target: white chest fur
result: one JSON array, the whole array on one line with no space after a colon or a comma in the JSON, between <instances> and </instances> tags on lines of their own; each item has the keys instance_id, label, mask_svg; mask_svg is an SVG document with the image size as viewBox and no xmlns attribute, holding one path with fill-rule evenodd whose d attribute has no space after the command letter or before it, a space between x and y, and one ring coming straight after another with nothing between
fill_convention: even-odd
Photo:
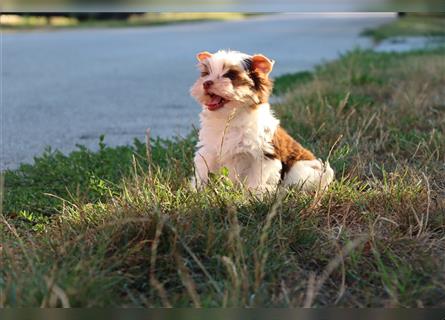
<instances>
[{"instance_id":1,"label":"white chest fur","mask_svg":"<svg viewBox=\"0 0 445 320\"><path fill-rule=\"evenodd\" d=\"M231 157L242 154L249 155L257 159L263 157L265 152L273 153L273 149L271 141L276 129L279 124L279 120L275 118L270 109L269 104L261 104L257 109L241 108L222 110L215 112L207 110L203 110L200 116L201 120L201 130L200 130L198 147L206 149L210 152L217 154L217 158L222 162L230 161Z\"/></svg>"},{"instance_id":2,"label":"white chest fur","mask_svg":"<svg viewBox=\"0 0 445 320\"><path fill-rule=\"evenodd\" d=\"M275 118L270 109L269 104L263 104L254 110L246 108L224 109L214 112L207 110L203 110L200 116L201 120L201 127L199 135L198 149L195 156L195 165L198 177L201 182L207 182L208 172L216 172L222 167L226 167L229 171L229 178L246 183L251 187L264 189L277 184L280 178L281 162L277 160L272 160L265 158L264 153L273 154L272 138L279 124L279 120Z\"/></svg>"}]
</instances>

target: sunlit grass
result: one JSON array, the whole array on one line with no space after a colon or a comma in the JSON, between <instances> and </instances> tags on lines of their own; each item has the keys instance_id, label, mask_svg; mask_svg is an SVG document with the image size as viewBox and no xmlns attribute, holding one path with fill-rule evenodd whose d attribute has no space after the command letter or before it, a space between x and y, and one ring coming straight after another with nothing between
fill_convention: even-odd
<instances>
[{"instance_id":1,"label":"sunlit grass","mask_svg":"<svg viewBox=\"0 0 445 320\"><path fill-rule=\"evenodd\" d=\"M23 16L8 14L2 14L0 18L2 28L35 28L52 26L53 27L62 27L75 26L79 23L77 19L68 17L58 16L53 17L33 16Z\"/></svg>"},{"instance_id":2,"label":"sunlit grass","mask_svg":"<svg viewBox=\"0 0 445 320\"><path fill-rule=\"evenodd\" d=\"M98 153L82 149L68 156L49 152L34 163L6 173L5 209L0 231L2 245L0 306L204 306L280 306L412 307L437 306L445 303L445 291L443 270L445 249L445 163L444 49L400 54L354 50L334 62L320 66L309 76L288 76L275 82L283 100L273 107L290 133L324 159L329 155L337 179L324 194L305 194L296 189L280 189L261 198L231 183L224 172L213 176L208 187L196 193L189 184L195 135L175 141L152 140L148 154L144 143L138 142L132 147L110 148L102 144Z\"/></svg>"}]
</instances>

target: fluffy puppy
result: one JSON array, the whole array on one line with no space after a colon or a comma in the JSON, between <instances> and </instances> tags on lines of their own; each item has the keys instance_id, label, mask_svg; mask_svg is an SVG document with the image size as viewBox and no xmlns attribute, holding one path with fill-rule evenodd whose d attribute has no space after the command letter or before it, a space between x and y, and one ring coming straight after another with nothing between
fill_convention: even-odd
<instances>
[{"instance_id":1,"label":"fluffy puppy","mask_svg":"<svg viewBox=\"0 0 445 320\"><path fill-rule=\"evenodd\" d=\"M249 55L235 51L219 51L215 53L202 52L197 55L201 74L191 89L191 94L204 108L200 114L201 127L199 133L199 140L194 160L195 174L193 182L197 188L208 183L209 173L218 172L221 167L227 167L231 181L246 185L250 189L261 192L274 190L280 182L285 185L296 185L307 191L326 188L333 180L334 173L329 164L316 159L314 155L289 136L271 110L268 100L273 84L269 77L275 62L261 54Z\"/></svg>"}]
</instances>

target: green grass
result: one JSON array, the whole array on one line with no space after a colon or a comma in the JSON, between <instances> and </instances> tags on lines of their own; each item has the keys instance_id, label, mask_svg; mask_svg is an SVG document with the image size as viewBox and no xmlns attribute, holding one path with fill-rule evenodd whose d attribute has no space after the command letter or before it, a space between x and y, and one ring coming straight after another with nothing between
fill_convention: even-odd
<instances>
[{"instance_id":1,"label":"green grass","mask_svg":"<svg viewBox=\"0 0 445 320\"><path fill-rule=\"evenodd\" d=\"M361 34L372 37L376 42L395 37L418 36L436 36L445 37L445 15L441 14L429 15L410 14L405 17L403 17L373 29L367 29Z\"/></svg>"},{"instance_id":2,"label":"green grass","mask_svg":"<svg viewBox=\"0 0 445 320\"><path fill-rule=\"evenodd\" d=\"M313 73L309 71L302 71L297 73L287 74L283 75L274 80L274 84L273 93L279 96L284 94L288 91L297 86L304 83L308 82L313 79Z\"/></svg>"},{"instance_id":3,"label":"green grass","mask_svg":"<svg viewBox=\"0 0 445 320\"><path fill-rule=\"evenodd\" d=\"M56 213L68 202L79 202L102 201L118 193L122 190L119 184L123 177L127 177L135 170L139 174L147 170L146 145L135 138L133 146L121 146L113 148L106 146L103 141L105 137L101 137L98 151L94 152L80 145L77 150L66 156L58 151L46 150L43 155L34 158L34 164L23 164L16 170L9 170L5 172L6 185L4 207L5 212L22 218L29 213L38 216L48 217ZM163 170L176 165L175 158L189 158L193 156L194 139L191 137L187 139L165 140L158 138L151 141L153 159ZM185 175L191 173L184 168Z\"/></svg>"},{"instance_id":4,"label":"green grass","mask_svg":"<svg viewBox=\"0 0 445 320\"><path fill-rule=\"evenodd\" d=\"M325 194L306 194L294 189L280 190L261 199L230 183L224 173L213 176L210 185L199 193L191 190L189 184L195 135L176 140L152 140L152 153L147 156L145 144L136 141L134 146L111 148L101 144L98 153L81 148L68 156L49 151L33 163L5 173L6 188L3 220L0 226L1 249L0 272L0 306L205 306L276 306L412 307L445 305L445 290L443 268L445 261L445 162L444 48L398 54L352 51L334 62L320 66L309 76L298 74L277 79L277 92L282 94L283 102L273 106L288 131L320 157L329 157L336 172L336 180Z\"/></svg>"}]
</instances>

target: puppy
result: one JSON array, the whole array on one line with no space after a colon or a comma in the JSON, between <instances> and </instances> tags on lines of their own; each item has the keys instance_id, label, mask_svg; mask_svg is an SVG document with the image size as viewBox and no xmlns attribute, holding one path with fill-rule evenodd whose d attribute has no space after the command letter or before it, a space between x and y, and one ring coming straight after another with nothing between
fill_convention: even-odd
<instances>
[{"instance_id":1,"label":"puppy","mask_svg":"<svg viewBox=\"0 0 445 320\"><path fill-rule=\"evenodd\" d=\"M252 190L261 192L274 190L280 182L285 186L296 185L306 191L325 189L334 178L334 173L330 166L315 158L312 152L304 148L297 142L280 126L280 122L274 115L268 102L273 85L269 76L275 62L261 54L249 55L235 51L219 51L215 53L202 52L197 55L201 74L191 89L191 95L201 104L203 109L200 115L199 141L194 159L195 170L194 185L199 188L208 182L209 174L217 172L224 166L228 169L229 178L234 182L243 184Z\"/></svg>"}]
</instances>

